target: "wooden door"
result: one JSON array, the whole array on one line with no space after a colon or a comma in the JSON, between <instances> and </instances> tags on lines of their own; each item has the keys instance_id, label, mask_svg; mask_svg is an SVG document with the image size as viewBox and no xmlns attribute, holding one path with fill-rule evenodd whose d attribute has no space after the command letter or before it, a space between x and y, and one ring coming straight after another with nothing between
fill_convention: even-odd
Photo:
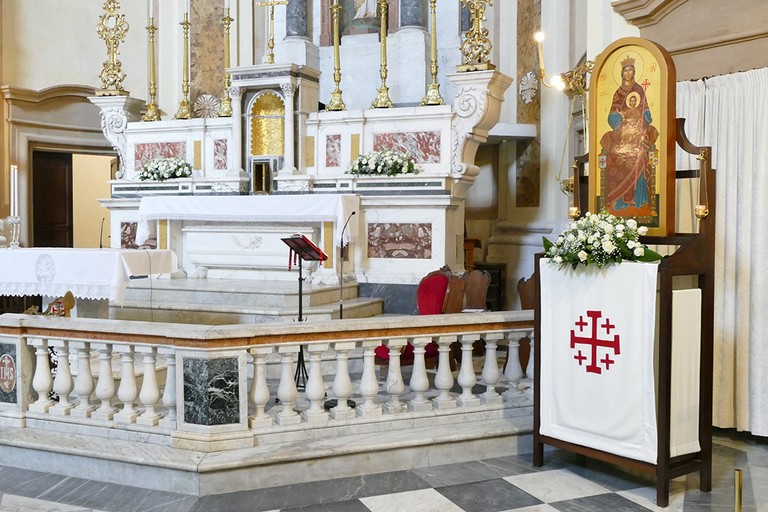
<instances>
[{"instance_id":1,"label":"wooden door","mask_svg":"<svg viewBox=\"0 0 768 512\"><path fill-rule=\"evenodd\" d=\"M72 166L72 155L68 153L34 151L32 158L32 189L33 247L73 247Z\"/></svg>"}]
</instances>

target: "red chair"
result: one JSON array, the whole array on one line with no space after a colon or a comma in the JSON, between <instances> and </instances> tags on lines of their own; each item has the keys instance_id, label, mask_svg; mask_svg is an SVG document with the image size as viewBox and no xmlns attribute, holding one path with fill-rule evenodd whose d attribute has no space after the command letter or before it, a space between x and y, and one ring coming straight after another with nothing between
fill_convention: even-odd
<instances>
[{"instance_id":1,"label":"red chair","mask_svg":"<svg viewBox=\"0 0 768 512\"><path fill-rule=\"evenodd\" d=\"M446 300L449 295L449 287L453 277L448 267L444 267L439 270L430 273L421 279L417 289L416 297L417 303L417 311L419 315L426 315L441 314L445 312ZM375 360L377 364L388 364L389 354L389 347L382 345L375 349ZM413 345L409 342L402 350L400 359L402 365L408 365L413 363ZM435 359L438 354L438 347L436 343L432 342L426 346L425 359Z\"/></svg>"}]
</instances>

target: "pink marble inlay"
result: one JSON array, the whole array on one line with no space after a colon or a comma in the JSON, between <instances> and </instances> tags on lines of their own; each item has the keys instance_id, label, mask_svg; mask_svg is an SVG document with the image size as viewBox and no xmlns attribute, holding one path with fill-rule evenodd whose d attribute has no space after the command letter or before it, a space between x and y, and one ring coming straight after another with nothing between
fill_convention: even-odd
<instances>
[{"instance_id":1,"label":"pink marble inlay","mask_svg":"<svg viewBox=\"0 0 768 512\"><path fill-rule=\"evenodd\" d=\"M423 132L404 132L380 133L374 135L373 145L375 151L388 150L393 150L409 154L420 164L439 163L441 154L441 134L437 131L427 131Z\"/></svg>"},{"instance_id":2,"label":"pink marble inlay","mask_svg":"<svg viewBox=\"0 0 768 512\"><path fill-rule=\"evenodd\" d=\"M340 163L341 147L341 135L328 135L326 138L326 158L325 167L339 167Z\"/></svg>"},{"instance_id":3,"label":"pink marble inlay","mask_svg":"<svg viewBox=\"0 0 768 512\"><path fill-rule=\"evenodd\" d=\"M227 170L227 152L228 148L226 139L214 139L214 170Z\"/></svg>"},{"instance_id":4,"label":"pink marble inlay","mask_svg":"<svg viewBox=\"0 0 768 512\"><path fill-rule=\"evenodd\" d=\"M144 164L156 158L164 158L177 157L186 160L186 142L159 142L157 143L140 143L135 145L135 171L140 171Z\"/></svg>"},{"instance_id":5,"label":"pink marble inlay","mask_svg":"<svg viewBox=\"0 0 768 512\"><path fill-rule=\"evenodd\" d=\"M368 250L368 258L399 258L430 259L432 255L432 223L368 223L367 228Z\"/></svg>"}]
</instances>

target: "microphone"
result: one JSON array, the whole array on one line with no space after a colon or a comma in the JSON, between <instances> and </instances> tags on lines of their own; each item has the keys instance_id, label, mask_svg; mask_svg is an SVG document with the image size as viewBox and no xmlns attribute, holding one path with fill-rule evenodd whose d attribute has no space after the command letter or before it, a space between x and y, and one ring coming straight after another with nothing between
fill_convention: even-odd
<instances>
[{"instance_id":1,"label":"microphone","mask_svg":"<svg viewBox=\"0 0 768 512\"><path fill-rule=\"evenodd\" d=\"M339 304L339 319L343 319L343 272L344 250L344 233L352 217L352 216L356 215L356 211L352 211L348 217L342 229L340 237L340 247L339 270L340 297Z\"/></svg>"},{"instance_id":2,"label":"microphone","mask_svg":"<svg viewBox=\"0 0 768 512\"><path fill-rule=\"evenodd\" d=\"M99 248L102 249L103 247L103 230L105 218L102 218L100 229L100 243Z\"/></svg>"}]
</instances>

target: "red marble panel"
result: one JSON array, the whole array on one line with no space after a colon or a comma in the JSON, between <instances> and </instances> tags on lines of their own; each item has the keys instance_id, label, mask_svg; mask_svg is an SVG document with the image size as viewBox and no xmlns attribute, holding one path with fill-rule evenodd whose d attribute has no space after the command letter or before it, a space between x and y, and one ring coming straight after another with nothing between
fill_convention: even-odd
<instances>
[{"instance_id":1,"label":"red marble panel","mask_svg":"<svg viewBox=\"0 0 768 512\"><path fill-rule=\"evenodd\" d=\"M166 158L177 157L186 160L186 142L157 142L155 143L140 143L135 145L135 171L140 171L144 164L156 158Z\"/></svg>"},{"instance_id":2,"label":"red marble panel","mask_svg":"<svg viewBox=\"0 0 768 512\"><path fill-rule=\"evenodd\" d=\"M341 135L328 135L326 138L326 160L325 167L340 167L341 145Z\"/></svg>"},{"instance_id":3,"label":"red marble panel","mask_svg":"<svg viewBox=\"0 0 768 512\"><path fill-rule=\"evenodd\" d=\"M402 132L384 133L374 134L373 146L374 151L391 150L409 154L420 164L439 163L441 154L441 133L438 131L424 131L422 132Z\"/></svg>"},{"instance_id":4,"label":"red marble panel","mask_svg":"<svg viewBox=\"0 0 768 512\"><path fill-rule=\"evenodd\" d=\"M226 139L214 139L214 170L227 170L227 152L228 148Z\"/></svg>"},{"instance_id":5,"label":"red marble panel","mask_svg":"<svg viewBox=\"0 0 768 512\"><path fill-rule=\"evenodd\" d=\"M432 255L432 223L369 223L367 226L368 258L399 258L430 259Z\"/></svg>"}]
</instances>

